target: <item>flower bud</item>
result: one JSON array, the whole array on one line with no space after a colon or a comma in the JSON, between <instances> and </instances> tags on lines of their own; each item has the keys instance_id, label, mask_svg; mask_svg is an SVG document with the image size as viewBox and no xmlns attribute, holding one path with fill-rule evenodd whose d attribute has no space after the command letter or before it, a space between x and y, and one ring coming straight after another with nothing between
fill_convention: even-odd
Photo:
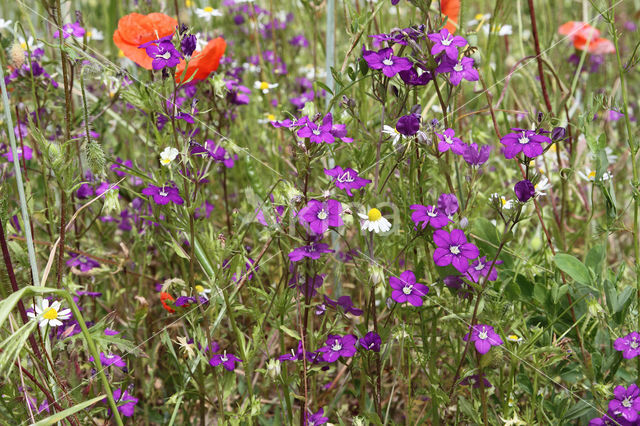
<instances>
[{"instance_id":1,"label":"flower bud","mask_svg":"<svg viewBox=\"0 0 640 426\"><path fill-rule=\"evenodd\" d=\"M370 276L371 281L375 284L378 284L384 281L385 277L384 276L384 271L382 267L374 264L370 266L369 270Z\"/></svg>"},{"instance_id":2,"label":"flower bud","mask_svg":"<svg viewBox=\"0 0 640 426\"><path fill-rule=\"evenodd\" d=\"M267 373L269 377L273 380L274 380L280 375L281 371L281 362L277 359L274 358L269 360L266 365Z\"/></svg>"},{"instance_id":3,"label":"flower bud","mask_svg":"<svg viewBox=\"0 0 640 426\"><path fill-rule=\"evenodd\" d=\"M551 139L555 141L557 140L564 139L566 135L566 128L562 127L556 127L552 130Z\"/></svg>"},{"instance_id":4,"label":"flower bud","mask_svg":"<svg viewBox=\"0 0 640 426\"><path fill-rule=\"evenodd\" d=\"M535 195L535 187L530 181L525 179L525 180L520 181L514 186L514 190L518 199L523 203L527 201Z\"/></svg>"},{"instance_id":5,"label":"flower bud","mask_svg":"<svg viewBox=\"0 0 640 426\"><path fill-rule=\"evenodd\" d=\"M467 217L463 217L460 219L459 226L461 229L465 229L468 226L469 222L468 218Z\"/></svg>"}]
</instances>

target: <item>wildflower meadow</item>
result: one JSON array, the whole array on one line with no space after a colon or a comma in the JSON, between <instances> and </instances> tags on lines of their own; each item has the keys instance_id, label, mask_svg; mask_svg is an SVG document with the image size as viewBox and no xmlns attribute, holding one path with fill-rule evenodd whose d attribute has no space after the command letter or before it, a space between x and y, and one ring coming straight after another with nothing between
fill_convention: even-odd
<instances>
[{"instance_id":1,"label":"wildflower meadow","mask_svg":"<svg viewBox=\"0 0 640 426\"><path fill-rule=\"evenodd\" d=\"M640 425L640 178L638 169L640 92L640 1L631 0L0 0L0 425Z\"/></svg>"}]
</instances>

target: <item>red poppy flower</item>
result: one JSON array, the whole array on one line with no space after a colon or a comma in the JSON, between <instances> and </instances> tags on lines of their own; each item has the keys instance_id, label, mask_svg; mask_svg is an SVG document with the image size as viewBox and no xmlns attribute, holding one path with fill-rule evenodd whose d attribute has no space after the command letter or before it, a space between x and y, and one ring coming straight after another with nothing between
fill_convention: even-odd
<instances>
[{"instance_id":1,"label":"red poppy flower","mask_svg":"<svg viewBox=\"0 0 640 426\"><path fill-rule=\"evenodd\" d=\"M118 23L118 27L113 35L113 40L116 45L123 53L127 57L143 68L152 70L152 58L149 57L144 49L138 49L141 44L167 36L175 32L177 24L175 19L162 13L152 13L145 15L135 13L131 13L121 18Z\"/></svg>"},{"instance_id":2,"label":"red poppy flower","mask_svg":"<svg viewBox=\"0 0 640 426\"><path fill-rule=\"evenodd\" d=\"M600 37L600 31L587 23L576 21L570 21L560 26L558 30L559 34L566 35L573 43L575 48L579 50L584 50L588 49L588 53L597 54L615 53L615 46L610 40Z\"/></svg>"},{"instance_id":3,"label":"red poppy flower","mask_svg":"<svg viewBox=\"0 0 640 426\"><path fill-rule=\"evenodd\" d=\"M448 30L452 35L456 31L459 18L461 5L460 0L441 0L440 5L441 9L441 13L448 18L444 28Z\"/></svg>"},{"instance_id":4,"label":"red poppy flower","mask_svg":"<svg viewBox=\"0 0 640 426\"><path fill-rule=\"evenodd\" d=\"M211 72L217 70L221 58L224 54L226 49L226 43L223 38L219 37L208 42L203 50L194 52L187 66L185 59L182 59L176 68L175 78L177 83L188 81L193 76L191 81L195 82L203 80L207 78ZM182 76L186 65L187 69L184 76Z\"/></svg>"},{"instance_id":5,"label":"red poppy flower","mask_svg":"<svg viewBox=\"0 0 640 426\"><path fill-rule=\"evenodd\" d=\"M175 313L175 310L167 304L167 300L174 302L175 300L170 294L165 292L161 292L160 296L162 305L163 305L164 309L168 311L170 313Z\"/></svg>"}]
</instances>

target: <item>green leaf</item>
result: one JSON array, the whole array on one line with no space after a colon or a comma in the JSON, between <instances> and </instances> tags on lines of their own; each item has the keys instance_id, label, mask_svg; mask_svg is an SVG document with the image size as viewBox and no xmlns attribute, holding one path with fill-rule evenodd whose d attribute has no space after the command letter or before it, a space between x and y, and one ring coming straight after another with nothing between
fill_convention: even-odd
<instances>
[{"instance_id":1,"label":"green leaf","mask_svg":"<svg viewBox=\"0 0 640 426\"><path fill-rule=\"evenodd\" d=\"M568 254L560 253L555 256L554 260L559 269L560 269L566 273L577 282L585 284L589 284L591 281L590 273L585 265L575 257Z\"/></svg>"},{"instance_id":2,"label":"green leaf","mask_svg":"<svg viewBox=\"0 0 640 426\"><path fill-rule=\"evenodd\" d=\"M73 406L37 422L32 426L46 426L55 424L68 417L100 401L101 400L105 399L105 395L100 395L94 398L75 405Z\"/></svg>"},{"instance_id":3,"label":"green leaf","mask_svg":"<svg viewBox=\"0 0 640 426\"><path fill-rule=\"evenodd\" d=\"M37 321L29 321L16 331L12 333L9 337L0 344L0 376L5 377L10 373L14 365L16 359L26 342L30 334L37 325Z\"/></svg>"},{"instance_id":4,"label":"green leaf","mask_svg":"<svg viewBox=\"0 0 640 426\"><path fill-rule=\"evenodd\" d=\"M587 414L593 410L593 406L586 401L580 400L572 407L565 413L563 420L571 420L579 418Z\"/></svg>"},{"instance_id":5,"label":"green leaf","mask_svg":"<svg viewBox=\"0 0 640 426\"><path fill-rule=\"evenodd\" d=\"M297 340L301 340L301 338L299 334L296 331L289 328L283 325L281 325L280 328L280 330L284 332L284 333Z\"/></svg>"},{"instance_id":6,"label":"green leaf","mask_svg":"<svg viewBox=\"0 0 640 426\"><path fill-rule=\"evenodd\" d=\"M591 248L587 255L585 263L587 267L591 269L596 275L600 275L603 263L605 259L605 244L598 244Z\"/></svg>"}]
</instances>

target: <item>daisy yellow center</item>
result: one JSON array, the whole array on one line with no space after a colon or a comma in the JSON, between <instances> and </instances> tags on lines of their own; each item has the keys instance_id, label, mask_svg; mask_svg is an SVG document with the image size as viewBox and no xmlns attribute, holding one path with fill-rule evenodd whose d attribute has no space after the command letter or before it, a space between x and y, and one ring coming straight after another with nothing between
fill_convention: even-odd
<instances>
[{"instance_id":1,"label":"daisy yellow center","mask_svg":"<svg viewBox=\"0 0 640 426\"><path fill-rule=\"evenodd\" d=\"M275 115L271 114L267 114L266 116L267 120L271 121L275 121L276 119Z\"/></svg>"},{"instance_id":2,"label":"daisy yellow center","mask_svg":"<svg viewBox=\"0 0 640 426\"><path fill-rule=\"evenodd\" d=\"M259 86L260 90L265 90L269 89L269 83L265 82L261 82Z\"/></svg>"},{"instance_id":3,"label":"daisy yellow center","mask_svg":"<svg viewBox=\"0 0 640 426\"><path fill-rule=\"evenodd\" d=\"M170 163L172 161L168 158L162 158L161 161L161 163L165 165Z\"/></svg>"},{"instance_id":4,"label":"daisy yellow center","mask_svg":"<svg viewBox=\"0 0 640 426\"><path fill-rule=\"evenodd\" d=\"M205 289L204 288L202 285L197 285L196 284L195 289L198 293L203 293Z\"/></svg>"},{"instance_id":5,"label":"daisy yellow center","mask_svg":"<svg viewBox=\"0 0 640 426\"><path fill-rule=\"evenodd\" d=\"M506 205L507 201L504 197L501 197L501 202L503 206Z\"/></svg>"},{"instance_id":6,"label":"daisy yellow center","mask_svg":"<svg viewBox=\"0 0 640 426\"><path fill-rule=\"evenodd\" d=\"M214 12L213 11L214 9L212 8L214 7L208 6L203 9L203 10L208 13Z\"/></svg>"},{"instance_id":7,"label":"daisy yellow center","mask_svg":"<svg viewBox=\"0 0 640 426\"><path fill-rule=\"evenodd\" d=\"M374 222L379 220L382 216L381 212L376 208L371 208L368 213L368 217L369 221Z\"/></svg>"},{"instance_id":8,"label":"daisy yellow center","mask_svg":"<svg viewBox=\"0 0 640 426\"><path fill-rule=\"evenodd\" d=\"M478 20L479 20L483 19L484 15L480 14L476 14L478 15L475 15L475 19Z\"/></svg>"},{"instance_id":9,"label":"daisy yellow center","mask_svg":"<svg viewBox=\"0 0 640 426\"><path fill-rule=\"evenodd\" d=\"M92 31L87 31L86 36L87 34L87 36L89 39L92 35Z\"/></svg>"},{"instance_id":10,"label":"daisy yellow center","mask_svg":"<svg viewBox=\"0 0 640 426\"><path fill-rule=\"evenodd\" d=\"M58 312L53 308L49 308L48 310L43 313L43 318L47 319L48 320L53 320L57 318L58 316Z\"/></svg>"},{"instance_id":11,"label":"daisy yellow center","mask_svg":"<svg viewBox=\"0 0 640 426\"><path fill-rule=\"evenodd\" d=\"M22 42L21 44L20 42L20 47L24 50L28 49L27 48L27 44L26 42Z\"/></svg>"},{"instance_id":12,"label":"daisy yellow center","mask_svg":"<svg viewBox=\"0 0 640 426\"><path fill-rule=\"evenodd\" d=\"M588 175L589 180L590 179L594 179L596 175L596 172L595 171L591 171Z\"/></svg>"},{"instance_id":13,"label":"daisy yellow center","mask_svg":"<svg viewBox=\"0 0 640 426\"><path fill-rule=\"evenodd\" d=\"M510 340L515 341L519 340L518 336L516 335L509 335L508 338Z\"/></svg>"}]
</instances>

